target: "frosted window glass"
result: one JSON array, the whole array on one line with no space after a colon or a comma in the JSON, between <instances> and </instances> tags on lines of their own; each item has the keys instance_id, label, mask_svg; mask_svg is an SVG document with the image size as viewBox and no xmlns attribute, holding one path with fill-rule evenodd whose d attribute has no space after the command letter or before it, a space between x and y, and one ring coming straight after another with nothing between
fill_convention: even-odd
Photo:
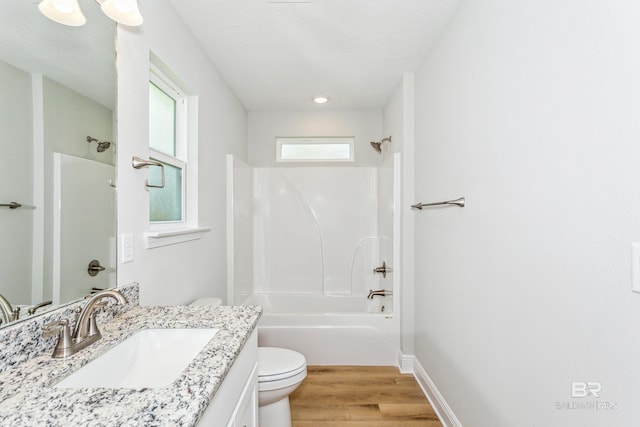
<instances>
[{"instance_id":1,"label":"frosted window glass","mask_svg":"<svg viewBox=\"0 0 640 427\"><path fill-rule=\"evenodd\" d=\"M150 204L150 217L151 221L182 221L182 169L163 163L165 175L165 188L149 188ZM161 168L152 166L149 170L149 183L156 185L161 182Z\"/></svg>"},{"instance_id":2,"label":"frosted window glass","mask_svg":"<svg viewBox=\"0 0 640 427\"><path fill-rule=\"evenodd\" d=\"M354 151L353 153L355 137L276 137L277 157L278 162L350 162L354 161Z\"/></svg>"},{"instance_id":3,"label":"frosted window glass","mask_svg":"<svg viewBox=\"0 0 640 427\"><path fill-rule=\"evenodd\" d=\"M150 96L149 109L150 119L149 123L150 127L150 147L169 155L174 156L176 155L175 137L176 133L176 101L152 83L150 83Z\"/></svg>"},{"instance_id":4,"label":"frosted window glass","mask_svg":"<svg viewBox=\"0 0 640 427\"><path fill-rule=\"evenodd\" d=\"M309 161L328 160L351 160L351 148L350 144L289 144L283 143L281 146L281 160L305 160Z\"/></svg>"}]
</instances>

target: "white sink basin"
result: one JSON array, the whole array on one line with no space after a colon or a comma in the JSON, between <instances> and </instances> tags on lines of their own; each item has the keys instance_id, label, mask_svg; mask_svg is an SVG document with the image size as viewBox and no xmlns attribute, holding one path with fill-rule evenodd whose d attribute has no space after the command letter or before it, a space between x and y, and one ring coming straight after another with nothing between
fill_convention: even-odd
<instances>
[{"instance_id":1,"label":"white sink basin","mask_svg":"<svg viewBox=\"0 0 640 427\"><path fill-rule=\"evenodd\" d=\"M146 329L138 332L55 385L59 388L158 388L169 386L182 372L220 329Z\"/></svg>"}]
</instances>

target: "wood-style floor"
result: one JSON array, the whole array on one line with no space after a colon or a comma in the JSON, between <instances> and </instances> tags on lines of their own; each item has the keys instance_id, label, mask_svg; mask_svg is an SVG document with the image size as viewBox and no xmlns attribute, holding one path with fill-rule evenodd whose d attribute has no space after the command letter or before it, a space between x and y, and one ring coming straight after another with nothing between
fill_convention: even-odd
<instances>
[{"instance_id":1,"label":"wood-style floor","mask_svg":"<svg viewBox=\"0 0 640 427\"><path fill-rule=\"evenodd\" d=\"M291 414L293 427L443 427L412 375L403 375L394 367L346 366L309 366L307 377L297 390L290 395Z\"/></svg>"}]
</instances>

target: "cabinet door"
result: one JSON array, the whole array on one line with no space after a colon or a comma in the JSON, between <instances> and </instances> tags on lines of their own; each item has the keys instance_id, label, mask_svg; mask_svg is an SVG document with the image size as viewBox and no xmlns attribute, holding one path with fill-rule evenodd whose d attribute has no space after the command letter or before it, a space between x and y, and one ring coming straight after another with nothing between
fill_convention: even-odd
<instances>
[{"instance_id":1,"label":"cabinet door","mask_svg":"<svg viewBox=\"0 0 640 427\"><path fill-rule=\"evenodd\" d=\"M257 367L257 331L253 331L213 398L204 412L197 426L202 427L235 427L245 420L245 411L251 414L250 406L254 408L255 414L255 423L251 424L251 417L247 418L247 427L254 427L258 426L257 415L257 397L256 392L258 384Z\"/></svg>"},{"instance_id":2,"label":"cabinet door","mask_svg":"<svg viewBox=\"0 0 640 427\"><path fill-rule=\"evenodd\" d=\"M238 410L236 414L234 427L258 427L258 397L257 364L248 383L242 394L241 399L238 405Z\"/></svg>"}]
</instances>

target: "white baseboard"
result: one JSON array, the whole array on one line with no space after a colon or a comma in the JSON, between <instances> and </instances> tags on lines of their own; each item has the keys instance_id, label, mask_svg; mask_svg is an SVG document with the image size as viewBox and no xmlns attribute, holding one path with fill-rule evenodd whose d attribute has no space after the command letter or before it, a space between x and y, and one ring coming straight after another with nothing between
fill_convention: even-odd
<instances>
[{"instance_id":1,"label":"white baseboard","mask_svg":"<svg viewBox=\"0 0 640 427\"><path fill-rule=\"evenodd\" d=\"M414 364L415 356L411 355L407 355L399 352L398 357L398 365L399 369L402 374L414 374Z\"/></svg>"},{"instance_id":2,"label":"white baseboard","mask_svg":"<svg viewBox=\"0 0 640 427\"><path fill-rule=\"evenodd\" d=\"M401 354L399 358L400 370L403 373L412 373L442 423L446 427L463 427L423 367L414 355Z\"/></svg>"}]
</instances>

